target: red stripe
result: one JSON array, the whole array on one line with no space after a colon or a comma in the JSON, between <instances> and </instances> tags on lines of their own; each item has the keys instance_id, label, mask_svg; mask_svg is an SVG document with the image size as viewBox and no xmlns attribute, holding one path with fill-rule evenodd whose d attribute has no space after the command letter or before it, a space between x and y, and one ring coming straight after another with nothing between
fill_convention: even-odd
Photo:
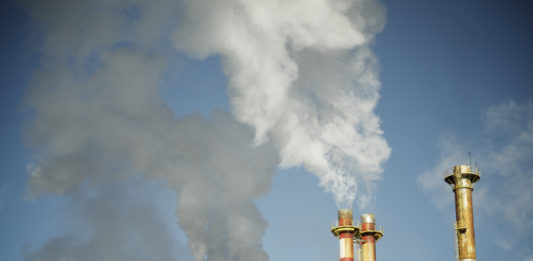
<instances>
[{"instance_id":1,"label":"red stripe","mask_svg":"<svg viewBox=\"0 0 533 261\"><path fill-rule=\"evenodd\" d=\"M373 223L362 223L361 226L361 233L364 233L365 231L369 231L375 230L375 224ZM364 239L365 243L375 243L375 237L371 235L365 235L367 236L363 236L363 241Z\"/></svg>"},{"instance_id":2,"label":"red stripe","mask_svg":"<svg viewBox=\"0 0 533 261\"><path fill-rule=\"evenodd\" d=\"M373 223L362 223L361 226L361 231L374 230L375 230L375 224Z\"/></svg>"},{"instance_id":3,"label":"red stripe","mask_svg":"<svg viewBox=\"0 0 533 261\"><path fill-rule=\"evenodd\" d=\"M352 257L343 257L345 258L340 258L340 261L354 261L354 258Z\"/></svg>"},{"instance_id":4,"label":"red stripe","mask_svg":"<svg viewBox=\"0 0 533 261\"><path fill-rule=\"evenodd\" d=\"M339 219L339 225L342 226L347 225L351 225L353 224L353 220L349 219Z\"/></svg>"},{"instance_id":5,"label":"red stripe","mask_svg":"<svg viewBox=\"0 0 533 261\"><path fill-rule=\"evenodd\" d=\"M375 243L375 239L374 236L370 235L366 236L363 236L363 239L365 243Z\"/></svg>"},{"instance_id":6,"label":"red stripe","mask_svg":"<svg viewBox=\"0 0 533 261\"><path fill-rule=\"evenodd\" d=\"M353 234L351 233L343 233L338 237L343 238L353 238Z\"/></svg>"}]
</instances>

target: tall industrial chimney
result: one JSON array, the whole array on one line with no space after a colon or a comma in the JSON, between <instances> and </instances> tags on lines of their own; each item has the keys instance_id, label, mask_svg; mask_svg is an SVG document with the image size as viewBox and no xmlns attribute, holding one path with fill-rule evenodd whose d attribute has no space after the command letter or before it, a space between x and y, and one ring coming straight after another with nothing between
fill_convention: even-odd
<instances>
[{"instance_id":1,"label":"tall industrial chimney","mask_svg":"<svg viewBox=\"0 0 533 261\"><path fill-rule=\"evenodd\" d=\"M342 209L338 211L338 221L336 226L332 226L331 231L339 240L340 244L340 261L354 261L354 246L353 244L354 236L358 235L359 231L359 227L353 226L353 214L351 209Z\"/></svg>"},{"instance_id":2,"label":"tall industrial chimney","mask_svg":"<svg viewBox=\"0 0 533 261\"><path fill-rule=\"evenodd\" d=\"M361 255L362 261L376 261L376 247L375 243L383 236L383 232L381 229L380 231L376 230L375 219L374 214L361 214L361 225L360 234L361 242L360 240Z\"/></svg>"},{"instance_id":3,"label":"tall industrial chimney","mask_svg":"<svg viewBox=\"0 0 533 261\"><path fill-rule=\"evenodd\" d=\"M475 240L473 213L472 194L474 183L480 180L480 174L477 168L473 169L467 165L455 165L452 174L446 173L444 180L446 183L450 184L455 194L456 220L455 226L457 238L458 261L476 261Z\"/></svg>"}]
</instances>

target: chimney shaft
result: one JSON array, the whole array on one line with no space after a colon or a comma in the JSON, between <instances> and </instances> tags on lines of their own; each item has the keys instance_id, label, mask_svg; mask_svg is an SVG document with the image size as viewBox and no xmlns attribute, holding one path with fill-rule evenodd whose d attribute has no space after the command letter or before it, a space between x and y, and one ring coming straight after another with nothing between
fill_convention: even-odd
<instances>
[{"instance_id":1,"label":"chimney shaft","mask_svg":"<svg viewBox=\"0 0 533 261\"><path fill-rule=\"evenodd\" d=\"M374 214L361 214L361 226L360 235L362 240L360 246L362 252L361 257L362 255L362 261L376 261L376 241L380 239L383 235L383 232L376 230L375 219Z\"/></svg>"},{"instance_id":2,"label":"chimney shaft","mask_svg":"<svg viewBox=\"0 0 533 261\"><path fill-rule=\"evenodd\" d=\"M332 233L339 239L340 247L340 261L354 261L354 247L353 243L354 237L358 232L360 228L353 226L353 214L351 209L342 209L338 211L338 225L331 228Z\"/></svg>"},{"instance_id":3,"label":"chimney shaft","mask_svg":"<svg viewBox=\"0 0 533 261\"><path fill-rule=\"evenodd\" d=\"M472 194L473 186L480 178L479 170L477 168L472 171L471 166L463 165L456 165L453 169L453 173L445 176L445 182L451 185L455 195L456 221L455 225L457 240L458 259L461 261L476 261L475 239L473 213Z\"/></svg>"}]
</instances>

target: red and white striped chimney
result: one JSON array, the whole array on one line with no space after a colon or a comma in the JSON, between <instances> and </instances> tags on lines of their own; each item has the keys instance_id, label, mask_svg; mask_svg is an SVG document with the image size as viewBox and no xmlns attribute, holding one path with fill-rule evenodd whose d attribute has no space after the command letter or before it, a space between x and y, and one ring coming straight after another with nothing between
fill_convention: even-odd
<instances>
[{"instance_id":1,"label":"red and white striped chimney","mask_svg":"<svg viewBox=\"0 0 533 261\"><path fill-rule=\"evenodd\" d=\"M353 245L354 235L358 234L359 228L353 226L353 214L351 209L342 209L338 211L338 222L337 226L332 227L331 232L339 239L340 247L340 261L354 261L354 243Z\"/></svg>"}]
</instances>

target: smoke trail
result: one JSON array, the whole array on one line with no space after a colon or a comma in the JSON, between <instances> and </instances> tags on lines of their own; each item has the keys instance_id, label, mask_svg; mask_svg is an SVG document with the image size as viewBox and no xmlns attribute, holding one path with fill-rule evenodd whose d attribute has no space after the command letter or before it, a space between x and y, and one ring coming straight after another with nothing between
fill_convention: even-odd
<instances>
[{"instance_id":1,"label":"smoke trail","mask_svg":"<svg viewBox=\"0 0 533 261\"><path fill-rule=\"evenodd\" d=\"M376 60L369 48L375 36L384 26L384 9L378 1L368 0L346 1L336 0L274 1L228 0L220 1L184 1L185 17L175 34L174 42L178 48L198 58L219 54L223 57L225 71L229 78L228 92L230 96L233 113L238 120L255 128L255 145L261 144L271 139L280 154L282 167L302 166L320 178L320 184L333 194L335 200L339 206L351 206L359 188L368 193L360 193L358 202L362 208L366 205L372 194L372 181L378 179L381 172L381 164L389 157L390 149L382 136L378 118L373 112L378 100L380 84L378 80Z\"/></svg>"},{"instance_id":2,"label":"smoke trail","mask_svg":"<svg viewBox=\"0 0 533 261\"><path fill-rule=\"evenodd\" d=\"M129 217L139 205L131 204L115 208L112 213L104 213L112 201L135 200L135 197L121 196L121 181L140 174L145 177L165 180L168 187L178 192L178 202L175 214L181 227L187 236L189 247L196 260L267 260L268 256L262 248L261 239L267 224L252 201L269 191L273 174L279 160L270 143L252 148L253 130L237 121L225 111L215 110L208 119L193 114L177 120L161 99L158 86L164 85L164 74L175 69L171 65L175 50L165 45L179 6L173 1L67 1L27 2L26 6L43 36L43 44L37 48L41 56L40 66L35 72L27 91L26 103L35 113L27 125L27 142L35 164L30 166L29 195L35 197L43 194L52 193L63 195L94 216L82 218L88 222L98 221L89 227L87 234L72 238L73 232L48 240L41 248L24 252L26 260L156 260L187 259L186 255L175 255L172 244L151 245L144 242L159 242L170 235L155 235L140 229L131 229L138 232L137 237L129 238L125 226L133 225L134 219L122 223L117 219ZM92 193L89 198L77 198L86 185ZM157 216L145 212L148 223L157 221ZM128 190L141 189L134 184ZM109 193L116 186L117 193ZM150 212L153 207L143 205Z\"/></svg>"}]
</instances>

